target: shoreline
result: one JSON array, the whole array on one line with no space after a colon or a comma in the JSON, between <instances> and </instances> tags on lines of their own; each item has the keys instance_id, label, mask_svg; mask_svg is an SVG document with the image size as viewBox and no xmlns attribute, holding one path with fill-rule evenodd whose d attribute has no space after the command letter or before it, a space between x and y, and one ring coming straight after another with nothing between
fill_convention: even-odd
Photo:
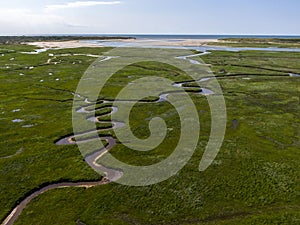
<instances>
[{"instance_id":1,"label":"shoreline","mask_svg":"<svg viewBox=\"0 0 300 225\"><path fill-rule=\"evenodd\" d=\"M35 52L30 54L37 54L48 50L52 50L76 48L81 48L85 47L90 48L97 48L106 47L110 48L119 47L136 47L173 48L175 49L186 48L203 52L214 51L218 50L221 51L231 51L235 52L242 51L256 51L279 52L300 52L300 48L295 47L273 46L262 47L250 46L247 47L246 45L242 47L238 46L231 46L226 44L229 43L221 39L220 40L206 39L143 39L108 39L106 40L83 40L61 41L27 42L22 43L24 44L34 46L38 48Z\"/></svg>"},{"instance_id":2,"label":"shoreline","mask_svg":"<svg viewBox=\"0 0 300 225\"><path fill-rule=\"evenodd\" d=\"M71 48L90 47L108 47L103 44L100 43L103 42L103 43L110 42L117 42L135 44L144 44L148 45L151 44L151 46L170 46L185 47L204 46L208 43L218 43L221 41L217 39L165 39L167 40L161 39L108 39L106 40L96 40L99 41L98 43L94 42L89 42L85 40L57 41L28 42L24 42L24 44L36 46L40 48L52 49L56 48L63 49Z\"/></svg>"},{"instance_id":3,"label":"shoreline","mask_svg":"<svg viewBox=\"0 0 300 225\"><path fill-rule=\"evenodd\" d=\"M91 47L105 47L102 45L85 42L81 42L80 40L73 40L71 41L52 41L34 42L24 42L23 44L31 45L34 46L45 49L54 49L58 48L63 49L72 48Z\"/></svg>"}]
</instances>

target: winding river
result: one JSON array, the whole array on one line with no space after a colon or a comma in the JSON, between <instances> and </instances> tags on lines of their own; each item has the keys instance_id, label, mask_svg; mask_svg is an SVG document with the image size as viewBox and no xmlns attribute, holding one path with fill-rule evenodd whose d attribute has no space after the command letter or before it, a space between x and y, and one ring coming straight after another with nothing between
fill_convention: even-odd
<instances>
[{"instance_id":1,"label":"winding river","mask_svg":"<svg viewBox=\"0 0 300 225\"><path fill-rule=\"evenodd\" d=\"M85 157L85 162L88 163L90 167L99 171L100 170L105 174L105 178L98 181L84 182L63 182L49 185L42 188L29 195L16 206L6 218L1 225L12 225L17 219L27 205L31 200L40 195L50 190L62 188L72 187L85 188L89 188L110 183L110 182L118 180L123 174L123 172L119 170L106 167L97 163L98 159L100 158L117 144L117 140L111 136L107 136L105 137L100 137L101 140L106 141L108 144L103 148ZM75 141L75 139L87 135L94 134L98 134L98 132L103 131L120 128L126 124L116 121L111 121L113 127L95 130L86 132L81 134L71 135L67 137L63 138L59 140L54 144L59 145L73 145L81 143L86 143L99 138L99 137L95 137L83 140ZM109 108L112 110L107 113L97 117L88 117L87 120L94 123L107 123L107 121L102 121L101 117L112 115L118 111L118 108L113 106L104 106L99 108L104 109ZM83 113L87 114L92 113L98 111L97 109L91 110L87 109L94 103L85 98L83 101L84 106L77 110L77 113ZM193 64L202 64L197 61L189 58L203 55L205 54L209 54L209 52L205 52L203 53L190 55L186 56L178 57L177 58L188 61ZM215 93L209 89L201 88L199 87L199 94L206 95L210 95ZM168 95L171 93L162 93L159 98L156 102L162 102L167 101ZM186 84L194 82L195 81L188 81L184 82L178 82L173 84L174 87L182 87ZM198 82L203 82L212 79L209 77L200 79ZM110 101L104 100L99 103L102 104L112 103L116 101ZM195 89L195 87L185 87L186 92L193 91L190 89ZM111 59L115 57L107 57L102 60L106 61ZM150 103L145 101L140 103Z\"/></svg>"}]
</instances>

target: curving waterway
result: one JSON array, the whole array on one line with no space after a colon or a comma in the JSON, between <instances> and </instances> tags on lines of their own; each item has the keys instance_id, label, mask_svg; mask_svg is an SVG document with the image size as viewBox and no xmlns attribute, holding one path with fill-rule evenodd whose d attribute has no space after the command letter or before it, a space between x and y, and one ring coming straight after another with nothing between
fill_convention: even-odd
<instances>
[{"instance_id":1,"label":"curving waterway","mask_svg":"<svg viewBox=\"0 0 300 225\"><path fill-rule=\"evenodd\" d=\"M17 219L27 205L36 197L50 190L70 187L89 188L110 183L110 182L115 181L122 177L123 173L122 171L115 169L106 167L97 163L100 158L117 144L117 140L111 136L107 136L105 137L100 137L100 140L106 141L108 144L103 148L85 157L85 162L89 164L94 170L101 171L105 174L105 178L98 181L84 182L63 182L49 185L38 190L28 196L17 205L6 218L1 225L12 225ZM58 140L55 144L58 145L72 145L89 142L96 139L99 139L98 132L103 131L121 128L125 125L123 122L115 121L111 121L112 127L95 130L91 131L87 131L81 134L71 135ZM101 110L108 108L112 111L97 117L93 116L86 119L89 121L95 123L109 123L106 121L101 120L101 117L112 115L118 111L118 108L114 106L102 106ZM77 113L82 113L89 114L98 111L97 109L89 110L92 103L86 97L83 101L84 106L77 110ZM188 61L192 64L202 64L196 60L189 59L196 56L200 56L205 54L209 54L209 52L205 52L203 53L190 55L186 56L178 57L177 58ZM215 94L211 90L199 87L199 94L206 95ZM172 93L162 93L156 103L167 101L168 95ZM187 84L196 81L187 81L185 82L178 82L173 84L174 87L183 87ZM86 135L89 135L94 134L98 137L94 137L81 140L75 140ZM103 100L97 103L104 104L116 102L117 101L111 101ZM212 78L210 77L200 79L198 82L203 82ZM192 91L188 89L193 89L194 92L195 87L185 87L186 92ZM101 61L106 61L116 57L106 57ZM35 52L30 54L39 54ZM141 101L141 103L150 103Z\"/></svg>"}]
</instances>

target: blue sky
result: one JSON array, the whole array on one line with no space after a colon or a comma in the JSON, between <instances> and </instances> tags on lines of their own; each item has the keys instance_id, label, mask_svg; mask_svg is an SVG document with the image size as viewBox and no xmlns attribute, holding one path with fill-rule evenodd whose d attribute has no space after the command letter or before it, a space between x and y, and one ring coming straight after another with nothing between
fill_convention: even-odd
<instances>
[{"instance_id":1,"label":"blue sky","mask_svg":"<svg viewBox=\"0 0 300 225\"><path fill-rule=\"evenodd\" d=\"M300 0L195 0L105 0L101 1L93 0L88 1L82 0L10 0L0 2L0 35L27 34L77 34L81 33L100 34L133 34L246 34L300 34Z\"/></svg>"}]
</instances>

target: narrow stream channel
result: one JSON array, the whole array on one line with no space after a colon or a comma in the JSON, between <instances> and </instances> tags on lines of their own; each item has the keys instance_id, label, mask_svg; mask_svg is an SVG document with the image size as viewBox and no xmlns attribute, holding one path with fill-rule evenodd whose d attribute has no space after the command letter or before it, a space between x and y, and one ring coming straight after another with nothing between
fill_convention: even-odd
<instances>
[{"instance_id":1,"label":"narrow stream channel","mask_svg":"<svg viewBox=\"0 0 300 225\"><path fill-rule=\"evenodd\" d=\"M70 187L89 188L110 183L110 182L115 181L121 178L123 174L123 172L119 170L106 167L97 163L98 159L102 157L106 153L116 145L117 140L110 136L100 138L102 141L106 141L109 144L105 147L85 157L85 162L89 164L89 166L96 170L100 170L106 175L105 178L99 181L85 182L65 182L54 184L48 185L33 193L27 197L16 206L6 218L1 225L12 225L16 221L23 210L31 200L40 195L50 190ZM111 121L113 127L90 131L80 134L72 135L63 138L59 140L54 144L59 145L73 145L81 143L87 143L100 137L95 137L78 141L74 140L85 135L94 134L98 134L98 132L108 130L117 129L124 126L124 123L115 121ZM110 108L111 112L102 115L98 117L88 117L87 120L96 123L107 123L107 121L102 121L100 117L112 115L117 112L119 108L111 106L107 106L100 109ZM207 51L203 53L190 55L186 56L178 57L177 58L188 61L193 64L202 64L197 61L189 58L199 56L206 54L210 54ZM96 110L88 110L89 106L90 105L79 108L76 113L90 113L98 111ZM211 95L215 93L209 89L201 88L199 87L199 94L204 95ZM168 95L171 93L162 93L156 103L167 101ZM184 82L173 83L173 87L184 87L185 84L191 83L196 81L188 81ZM101 104L113 103L114 101L103 100ZM82 103L88 104L92 104L89 100L85 98ZM208 77L206 78L202 78L199 82L203 82L212 78ZM111 59L115 57L106 57L101 61L106 61ZM27 54L37 54L44 51L41 51L29 53ZM185 87L187 93L191 87ZM148 102L142 102L146 104L150 102Z\"/></svg>"}]
</instances>

